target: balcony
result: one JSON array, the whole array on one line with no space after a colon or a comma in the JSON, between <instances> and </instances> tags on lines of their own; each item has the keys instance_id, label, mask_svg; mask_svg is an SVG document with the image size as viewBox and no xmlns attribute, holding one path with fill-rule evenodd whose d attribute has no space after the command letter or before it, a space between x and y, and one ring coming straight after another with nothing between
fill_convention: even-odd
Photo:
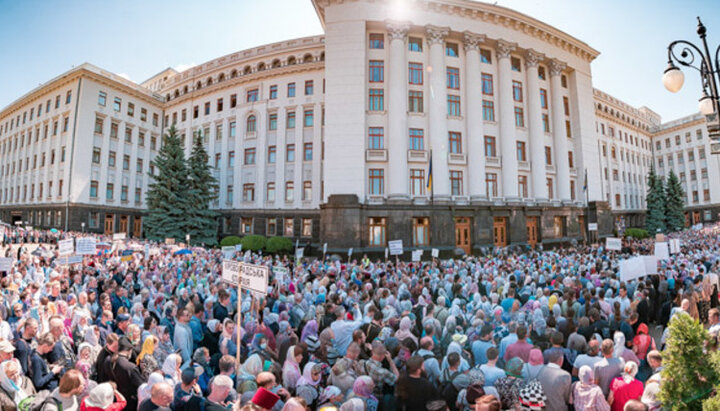
<instances>
[{"instance_id":1,"label":"balcony","mask_svg":"<svg viewBox=\"0 0 720 411\"><path fill-rule=\"evenodd\" d=\"M464 153L448 153L448 164L457 165L466 165L467 163L467 155Z\"/></svg>"},{"instance_id":2,"label":"balcony","mask_svg":"<svg viewBox=\"0 0 720 411\"><path fill-rule=\"evenodd\" d=\"M518 169L524 171L530 171L530 162L526 161L518 161Z\"/></svg>"},{"instance_id":3,"label":"balcony","mask_svg":"<svg viewBox=\"0 0 720 411\"><path fill-rule=\"evenodd\" d=\"M386 149L367 149L366 152L366 162L387 162L388 157Z\"/></svg>"},{"instance_id":4,"label":"balcony","mask_svg":"<svg viewBox=\"0 0 720 411\"><path fill-rule=\"evenodd\" d=\"M408 150L408 154L407 161L410 162L418 162L425 163L428 161L429 157L428 151L424 150Z\"/></svg>"},{"instance_id":5,"label":"balcony","mask_svg":"<svg viewBox=\"0 0 720 411\"><path fill-rule=\"evenodd\" d=\"M554 174L555 170L555 166L553 165L547 165L546 163L546 171L549 172L553 172Z\"/></svg>"},{"instance_id":6,"label":"balcony","mask_svg":"<svg viewBox=\"0 0 720 411\"><path fill-rule=\"evenodd\" d=\"M486 165L497 166L501 166L501 158L499 157L487 157L486 155Z\"/></svg>"}]
</instances>

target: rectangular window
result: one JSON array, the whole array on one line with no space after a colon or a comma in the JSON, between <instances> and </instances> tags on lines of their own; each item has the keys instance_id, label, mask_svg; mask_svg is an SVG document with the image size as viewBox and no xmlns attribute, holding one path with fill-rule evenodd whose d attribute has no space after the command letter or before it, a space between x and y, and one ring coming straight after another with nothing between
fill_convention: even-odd
<instances>
[{"instance_id":1,"label":"rectangular window","mask_svg":"<svg viewBox=\"0 0 720 411\"><path fill-rule=\"evenodd\" d=\"M369 169L369 195L384 195L384 169Z\"/></svg>"},{"instance_id":2,"label":"rectangular window","mask_svg":"<svg viewBox=\"0 0 720 411\"><path fill-rule=\"evenodd\" d=\"M250 183L248 184L244 184L243 187L243 202L250 202L254 201L254 184Z\"/></svg>"},{"instance_id":3,"label":"rectangular window","mask_svg":"<svg viewBox=\"0 0 720 411\"><path fill-rule=\"evenodd\" d=\"M90 182L90 198L97 198L98 196L98 181L94 180ZM40 198L42 195L42 189L40 192ZM42 187L42 183L41 182L40 187Z\"/></svg>"},{"instance_id":4,"label":"rectangular window","mask_svg":"<svg viewBox=\"0 0 720 411\"><path fill-rule=\"evenodd\" d=\"M512 84L513 96L513 100L516 102L523 102L522 83L518 81L513 81Z\"/></svg>"},{"instance_id":5,"label":"rectangular window","mask_svg":"<svg viewBox=\"0 0 720 411\"><path fill-rule=\"evenodd\" d=\"M305 83L305 90L304 88L305 94L306 96L313 95L314 89L314 87L313 80L306 80Z\"/></svg>"},{"instance_id":6,"label":"rectangular window","mask_svg":"<svg viewBox=\"0 0 720 411\"><path fill-rule=\"evenodd\" d=\"M698 140L702 140L703 136L702 129L697 129L696 132L696 139Z\"/></svg>"},{"instance_id":7,"label":"rectangular window","mask_svg":"<svg viewBox=\"0 0 720 411\"><path fill-rule=\"evenodd\" d=\"M568 116L570 115L569 102L568 97L563 96L563 105L564 113L567 117Z\"/></svg>"},{"instance_id":8,"label":"rectangular window","mask_svg":"<svg viewBox=\"0 0 720 411\"><path fill-rule=\"evenodd\" d=\"M130 143L132 142L132 129L126 126L125 131L125 142Z\"/></svg>"},{"instance_id":9,"label":"rectangular window","mask_svg":"<svg viewBox=\"0 0 720 411\"><path fill-rule=\"evenodd\" d=\"M414 85L423 85L423 63L410 62L408 65L408 78L409 84Z\"/></svg>"},{"instance_id":10,"label":"rectangular window","mask_svg":"<svg viewBox=\"0 0 720 411\"><path fill-rule=\"evenodd\" d=\"M409 112L418 113L423 113L423 91L414 91L410 90L408 95L409 97L408 106Z\"/></svg>"},{"instance_id":11,"label":"rectangular window","mask_svg":"<svg viewBox=\"0 0 720 411\"><path fill-rule=\"evenodd\" d=\"M515 119L515 123L516 127L524 127L524 111L522 107L515 107L514 109Z\"/></svg>"},{"instance_id":12,"label":"rectangular window","mask_svg":"<svg viewBox=\"0 0 720 411\"><path fill-rule=\"evenodd\" d=\"M498 196L497 187L497 174L495 173L486 173L486 191L488 196L492 198Z\"/></svg>"},{"instance_id":13,"label":"rectangular window","mask_svg":"<svg viewBox=\"0 0 720 411\"><path fill-rule=\"evenodd\" d=\"M462 171L458 171L452 170L450 173L451 195L455 196L459 196L463 194L463 190Z\"/></svg>"},{"instance_id":14,"label":"rectangular window","mask_svg":"<svg viewBox=\"0 0 720 411\"><path fill-rule=\"evenodd\" d=\"M572 131L571 124L569 120L566 120L565 123L566 130L566 134L567 138L572 138Z\"/></svg>"},{"instance_id":15,"label":"rectangular window","mask_svg":"<svg viewBox=\"0 0 720 411\"><path fill-rule=\"evenodd\" d=\"M446 42L445 45L446 56L453 57L459 57L458 47L458 43Z\"/></svg>"},{"instance_id":16,"label":"rectangular window","mask_svg":"<svg viewBox=\"0 0 720 411\"><path fill-rule=\"evenodd\" d=\"M232 204L234 195L234 189L233 185L227 185L226 190L226 203L231 204Z\"/></svg>"},{"instance_id":17,"label":"rectangular window","mask_svg":"<svg viewBox=\"0 0 720 411\"><path fill-rule=\"evenodd\" d=\"M285 183L285 200L286 202L290 202L294 201L294 182L290 181Z\"/></svg>"},{"instance_id":18,"label":"rectangular window","mask_svg":"<svg viewBox=\"0 0 720 411\"><path fill-rule=\"evenodd\" d=\"M269 99L272 100L277 99L278 86L276 85L271 85L269 89Z\"/></svg>"},{"instance_id":19,"label":"rectangular window","mask_svg":"<svg viewBox=\"0 0 720 411\"><path fill-rule=\"evenodd\" d=\"M422 129L411 128L409 131L409 150L424 150L424 130Z\"/></svg>"},{"instance_id":20,"label":"rectangular window","mask_svg":"<svg viewBox=\"0 0 720 411\"><path fill-rule=\"evenodd\" d=\"M304 181L303 184L302 201L310 201L312 198L312 185L311 181Z\"/></svg>"},{"instance_id":21,"label":"rectangular window","mask_svg":"<svg viewBox=\"0 0 720 411\"><path fill-rule=\"evenodd\" d=\"M526 143L521 141L517 141L516 143L517 155L517 160L519 161L523 161L523 162L527 161L526 152Z\"/></svg>"},{"instance_id":22,"label":"rectangular window","mask_svg":"<svg viewBox=\"0 0 720 411\"><path fill-rule=\"evenodd\" d=\"M311 237L312 235L312 219L308 218L303 218L302 221L302 227L301 236L306 237Z\"/></svg>"},{"instance_id":23,"label":"rectangular window","mask_svg":"<svg viewBox=\"0 0 720 411\"><path fill-rule=\"evenodd\" d=\"M114 185L111 183L107 183L106 188L106 199L109 200L113 200L114 192Z\"/></svg>"},{"instance_id":24,"label":"rectangular window","mask_svg":"<svg viewBox=\"0 0 720 411\"><path fill-rule=\"evenodd\" d=\"M254 102L258 101L259 95L259 91L258 87L250 90L249 89L246 93L246 102Z\"/></svg>"},{"instance_id":25,"label":"rectangular window","mask_svg":"<svg viewBox=\"0 0 720 411\"><path fill-rule=\"evenodd\" d=\"M303 150L303 161L312 161L313 153L313 144L311 143L304 143Z\"/></svg>"},{"instance_id":26,"label":"rectangular window","mask_svg":"<svg viewBox=\"0 0 720 411\"><path fill-rule=\"evenodd\" d=\"M369 89L368 108L369 111L384 111L384 89Z\"/></svg>"},{"instance_id":27,"label":"rectangular window","mask_svg":"<svg viewBox=\"0 0 720 411\"><path fill-rule=\"evenodd\" d=\"M217 124L219 125L216 125L215 139L218 140L222 140L223 135L223 131L222 124Z\"/></svg>"},{"instance_id":28,"label":"rectangular window","mask_svg":"<svg viewBox=\"0 0 720 411\"><path fill-rule=\"evenodd\" d=\"M522 70L521 61L519 58L515 57L511 57L511 70L517 72L521 72Z\"/></svg>"},{"instance_id":29,"label":"rectangular window","mask_svg":"<svg viewBox=\"0 0 720 411\"><path fill-rule=\"evenodd\" d=\"M574 158L573 153L572 151L568 151L568 164L569 168L574 168Z\"/></svg>"},{"instance_id":30,"label":"rectangular window","mask_svg":"<svg viewBox=\"0 0 720 411\"><path fill-rule=\"evenodd\" d=\"M409 51L418 52L422 52L423 50L422 43L422 39L417 37L409 37L408 42L408 49Z\"/></svg>"},{"instance_id":31,"label":"rectangular window","mask_svg":"<svg viewBox=\"0 0 720 411\"><path fill-rule=\"evenodd\" d=\"M247 165L254 165L256 162L256 149L254 148L246 148L244 152L244 164Z\"/></svg>"},{"instance_id":32,"label":"rectangular window","mask_svg":"<svg viewBox=\"0 0 720 411\"><path fill-rule=\"evenodd\" d=\"M115 167L116 163L116 154L114 151L110 151L109 153L108 162L108 166L111 167Z\"/></svg>"},{"instance_id":33,"label":"rectangular window","mask_svg":"<svg viewBox=\"0 0 720 411\"><path fill-rule=\"evenodd\" d=\"M480 59L481 63L490 64L492 64L491 51L488 49L480 49Z\"/></svg>"},{"instance_id":34,"label":"rectangular window","mask_svg":"<svg viewBox=\"0 0 720 411\"><path fill-rule=\"evenodd\" d=\"M204 105L204 115L206 115L206 116L210 114L210 108L211 110L210 103L211 102L206 102Z\"/></svg>"},{"instance_id":35,"label":"rectangular window","mask_svg":"<svg viewBox=\"0 0 720 411\"><path fill-rule=\"evenodd\" d=\"M368 145L369 149L384 149L384 127L369 127L368 132Z\"/></svg>"},{"instance_id":36,"label":"rectangular window","mask_svg":"<svg viewBox=\"0 0 720 411\"><path fill-rule=\"evenodd\" d=\"M553 199L554 197L553 185L553 181L552 178L547 178L546 181L546 185L549 199Z\"/></svg>"},{"instance_id":37,"label":"rectangular window","mask_svg":"<svg viewBox=\"0 0 720 411\"><path fill-rule=\"evenodd\" d=\"M460 96L454 95L447 95L447 113L449 116L453 116L457 117L461 116Z\"/></svg>"},{"instance_id":38,"label":"rectangular window","mask_svg":"<svg viewBox=\"0 0 720 411\"><path fill-rule=\"evenodd\" d=\"M496 138L492 136L485 136L484 138L485 156L488 157L495 157L497 156L496 145Z\"/></svg>"},{"instance_id":39,"label":"rectangular window","mask_svg":"<svg viewBox=\"0 0 720 411\"><path fill-rule=\"evenodd\" d=\"M418 196L425 195L425 180L424 175L425 171L422 169L410 169L410 187L411 195Z\"/></svg>"},{"instance_id":40,"label":"rectangular window","mask_svg":"<svg viewBox=\"0 0 720 411\"><path fill-rule=\"evenodd\" d=\"M135 191L134 196L134 200L136 204L140 204L141 202L141 188L136 188Z\"/></svg>"},{"instance_id":41,"label":"rectangular window","mask_svg":"<svg viewBox=\"0 0 720 411\"><path fill-rule=\"evenodd\" d=\"M545 67L543 66L538 66L538 76L540 80L546 80L546 76Z\"/></svg>"},{"instance_id":42,"label":"rectangular window","mask_svg":"<svg viewBox=\"0 0 720 411\"><path fill-rule=\"evenodd\" d=\"M92 162L96 164L99 164L101 159L101 149L97 147L94 147L93 149Z\"/></svg>"},{"instance_id":43,"label":"rectangular window","mask_svg":"<svg viewBox=\"0 0 720 411\"><path fill-rule=\"evenodd\" d=\"M275 183L273 182L268 182L266 186L266 201L269 202L274 202L275 200Z\"/></svg>"},{"instance_id":44,"label":"rectangular window","mask_svg":"<svg viewBox=\"0 0 720 411\"><path fill-rule=\"evenodd\" d=\"M449 140L449 152L455 154L462 154L462 144L461 133L457 132L448 132Z\"/></svg>"},{"instance_id":45,"label":"rectangular window","mask_svg":"<svg viewBox=\"0 0 720 411\"><path fill-rule=\"evenodd\" d=\"M133 103L128 103L127 115L130 117L134 117L134 110L135 108Z\"/></svg>"},{"instance_id":46,"label":"rectangular window","mask_svg":"<svg viewBox=\"0 0 720 411\"><path fill-rule=\"evenodd\" d=\"M370 33L369 36L369 48L372 49L384 49L384 34L380 33Z\"/></svg>"},{"instance_id":47,"label":"rectangular window","mask_svg":"<svg viewBox=\"0 0 720 411\"><path fill-rule=\"evenodd\" d=\"M121 201L123 202L127 202L128 200L128 186L124 185L122 186L121 187Z\"/></svg>"},{"instance_id":48,"label":"rectangular window","mask_svg":"<svg viewBox=\"0 0 720 411\"><path fill-rule=\"evenodd\" d=\"M268 127L270 131L274 131L277 130L277 113L273 113L269 115L269 122Z\"/></svg>"},{"instance_id":49,"label":"rectangular window","mask_svg":"<svg viewBox=\"0 0 720 411\"><path fill-rule=\"evenodd\" d=\"M268 158L267 160L268 164L272 164L276 163L276 146L274 145L268 147Z\"/></svg>"},{"instance_id":50,"label":"rectangular window","mask_svg":"<svg viewBox=\"0 0 720 411\"><path fill-rule=\"evenodd\" d=\"M312 109L307 109L305 110L304 111L304 127L313 127L314 121L314 113Z\"/></svg>"},{"instance_id":51,"label":"rectangular window","mask_svg":"<svg viewBox=\"0 0 720 411\"><path fill-rule=\"evenodd\" d=\"M292 83L288 83L287 88L287 96L288 98L295 97L296 92L295 94L296 89L295 84L293 81Z\"/></svg>"},{"instance_id":52,"label":"rectangular window","mask_svg":"<svg viewBox=\"0 0 720 411\"><path fill-rule=\"evenodd\" d=\"M540 89L540 98L541 108L543 109L547 109L548 107L547 90L543 89Z\"/></svg>"},{"instance_id":53,"label":"rectangular window","mask_svg":"<svg viewBox=\"0 0 720 411\"><path fill-rule=\"evenodd\" d=\"M124 155L123 157L123 161L122 166L123 170L129 170L130 156L128 155Z\"/></svg>"},{"instance_id":54,"label":"rectangular window","mask_svg":"<svg viewBox=\"0 0 720 411\"><path fill-rule=\"evenodd\" d=\"M147 121L147 109L143 108L141 108L140 120L144 122ZM185 114L183 117L183 122L185 119ZM183 114L184 113L187 111L183 110Z\"/></svg>"},{"instance_id":55,"label":"rectangular window","mask_svg":"<svg viewBox=\"0 0 720 411\"><path fill-rule=\"evenodd\" d=\"M489 100L483 100L482 106L483 112L483 120L486 121L495 121L494 114L494 102Z\"/></svg>"},{"instance_id":56,"label":"rectangular window","mask_svg":"<svg viewBox=\"0 0 720 411\"><path fill-rule=\"evenodd\" d=\"M294 129L296 125L296 116L294 111L290 111L292 112L287 112L286 124L286 128L289 129Z\"/></svg>"},{"instance_id":57,"label":"rectangular window","mask_svg":"<svg viewBox=\"0 0 720 411\"><path fill-rule=\"evenodd\" d=\"M447 88L452 89L460 89L460 76L458 68L447 67L446 74L446 78Z\"/></svg>"},{"instance_id":58,"label":"rectangular window","mask_svg":"<svg viewBox=\"0 0 720 411\"><path fill-rule=\"evenodd\" d=\"M237 105L237 96L236 94L232 94L230 97L230 108L235 108Z\"/></svg>"},{"instance_id":59,"label":"rectangular window","mask_svg":"<svg viewBox=\"0 0 720 411\"><path fill-rule=\"evenodd\" d=\"M561 76L561 87L566 88L567 88L567 78L564 74L562 75Z\"/></svg>"},{"instance_id":60,"label":"rectangular window","mask_svg":"<svg viewBox=\"0 0 720 411\"><path fill-rule=\"evenodd\" d=\"M220 99L217 99L216 104L216 112L221 112L223 111L223 107L224 101L221 97Z\"/></svg>"},{"instance_id":61,"label":"rectangular window","mask_svg":"<svg viewBox=\"0 0 720 411\"><path fill-rule=\"evenodd\" d=\"M294 234L294 219L292 218L285 218L283 222L283 235L285 236L292 237Z\"/></svg>"},{"instance_id":62,"label":"rectangular window","mask_svg":"<svg viewBox=\"0 0 720 411\"><path fill-rule=\"evenodd\" d=\"M113 106L114 111L119 112L121 111L121 106L122 102L121 98L115 96Z\"/></svg>"},{"instance_id":63,"label":"rectangular window","mask_svg":"<svg viewBox=\"0 0 720 411\"><path fill-rule=\"evenodd\" d=\"M235 151L229 151L228 156L228 167L234 167L235 157Z\"/></svg>"},{"instance_id":64,"label":"rectangular window","mask_svg":"<svg viewBox=\"0 0 720 411\"><path fill-rule=\"evenodd\" d=\"M286 149L286 162L294 162L295 160L295 144L287 144Z\"/></svg>"},{"instance_id":65,"label":"rectangular window","mask_svg":"<svg viewBox=\"0 0 720 411\"><path fill-rule=\"evenodd\" d=\"M384 61L380 60L370 60L369 65L369 80L371 83L376 82L384 82Z\"/></svg>"},{"instance_id":66,"label":"rectangular window","mask_svg":"<svg viewBox=\"0 0 720 411\"><path fill-rule=\"evenodd\" d=\"M386 219L379 217L371 217L368 224L369 232L369 246L386 246Z\"/></svg>"},{"instance_id":67,"label":"rectangular window","mask_svg":"<svg viewBox=\"0 0 720 411\"><path fill-rule=\"evenodd\" d=\"M103 107L106 106L107 96L106 92L100 91L98 95L98 104ZM39 109L38 115L40 115L41 114Z\"/></svg>"},{"instance_id":68,"label":"rectangular window","mask_svg":"<svg viewBox=\"0 0 720 411\"><path fill-rule=\"evenodd\" d=\"M518 193L521 198L525 198L528 197L528 187L527 176L518 176Z\"/></svg>"},{"instance_id":69,"label":"rectangular window","mask_svg":"<svg viewBox=\"0 0 720 411\"><path fill-rule=\"evenodd\" d=\"M103 125L104 121L102 118L98 117L96 117L95 124L94 132L97 134L102 134L103 130Z\"/></svg>"},{"instance_id":70,"label":"rectangular window","mask_svg":"<svg viewBox=\"0 0 720 411\"><path fill-rule=\"evenodd\" d=\"M482 73L481 77L482 89L482 93L485 95L493 95L493 78L492 74L484 73Z\"/></svg>"},{"instance_id":71,"label":"rectangular window","mask_svg":"<svg viewBox=\"0 0 720 411\"><path fill-rule=\"evenodd\" d=\"M552 151L551 147L547 146L545 146L545 161L546 165L552 165Z\"/></svg>"},{"instance_id":72,"label":"rectangular window","mask_svg":"<svg viewBox=\"0 0 720 411\"><path fill-rule=\"evenodd\" d=\"M413 218L413 246L425 246L429 245L429 218L425 217L419 218Z\"/></svg>"}]
</instances>

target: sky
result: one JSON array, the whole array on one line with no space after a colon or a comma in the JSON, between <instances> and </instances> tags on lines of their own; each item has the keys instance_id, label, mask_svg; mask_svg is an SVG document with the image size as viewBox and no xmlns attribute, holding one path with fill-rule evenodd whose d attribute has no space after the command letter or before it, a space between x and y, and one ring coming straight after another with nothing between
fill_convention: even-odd
<instances>
[{"instance_id":1,"label":"sky","mask_svg":"<svg viewBox=\"0 0 720 411\"><path fill-rule=\"evenodd\" d=\"M169 66L181 70L233 52L273 42L323 33L311 0L72 0L54 1L32 0L0 0L0 107L4 107L39 85L84 62L88 62L140 83ZM713 54L720 42L720 11L715 0L498 0L497 4L519 11L553 26L583 41L602 53L592 64L594 86L636 107L647 106L668 121L697 112L697 102L701 94L699 76L695 70L685 69L685 87L674 95L663 88L661 78L667 64L667 46L672 40L682 39L698 43L696 16L700 16L708 29L708 41Z\"/></svg>"}]
</instances>

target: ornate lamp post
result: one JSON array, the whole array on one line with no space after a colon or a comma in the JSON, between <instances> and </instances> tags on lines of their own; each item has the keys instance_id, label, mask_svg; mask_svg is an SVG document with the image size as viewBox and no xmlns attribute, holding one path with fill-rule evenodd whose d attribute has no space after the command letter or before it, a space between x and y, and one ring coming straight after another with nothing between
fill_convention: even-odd
<instances>
[{"instance_id":1,"label":"ornate lamp post","mask_svg":"<svg viewBox=\"0 0 720 411\"><path fill-rule=\"evenodd\" d=\"M674 93L678 92L684 84L684 74L675 63L698 70L701 76L702 96L699 100L699 111L706 116L708 132L711 139L711 153L720 155L720 122L718 118L720 107L718 88L720 81L720 46L716 50L714 56L710 53L706 38L707 30L698 16L697 33L701 40L701 48L686 40L677 40L670 43L668 47L668 66L663 75L663 83L666 89Z\"/></svg>"}]
</instances>

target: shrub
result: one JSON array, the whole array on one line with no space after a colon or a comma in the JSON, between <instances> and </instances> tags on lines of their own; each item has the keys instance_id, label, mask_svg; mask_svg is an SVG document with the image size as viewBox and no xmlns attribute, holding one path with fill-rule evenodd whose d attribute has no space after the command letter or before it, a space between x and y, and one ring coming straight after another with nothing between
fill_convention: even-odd
<instances>
[{"instance_id":1,"label":"shrub","mask_svg":"<svg viewBox=\"0 0 720 411\"><path fill-rule=\"evenodd\" d=\"M244 250L258 251L264 248L266 244L266 239L264 236L256 235L249 235L241 238L241 243Z\"/></svg>"},{"instance_id":2,"label":"shrub","mask_svg":"<svg viewBox=\"0 0 720 411\"><path fill-rule=\"evenodd\" d=\"M293 248L293 244L290 238L282 237L276 237L278 236L269 238L267 242L266 247L267 252L272 253L290 253Z\"/></svg>"},{"instance_id":3,"label":"shrub","mask_svg":"<svg viewBox=\"0 0 720 411\"><path fill-rule=\"evenodd\" d=\"M649 235L648 231L644 229L638 228L627 228L624 233L626 237L630 237L638 239L643 239L648 237Z\"/></svg>"},{"instance_id":4,"label":"shrub","mask_svg":"<svg viewBox=\"0 0 720 411\"><path fill-rule=\"evenodd\" d=\"M222 239L220 243L220 246L234 246L241 243L241 238L237 236L227 236Z\"/></svg>"}]
</instances>

